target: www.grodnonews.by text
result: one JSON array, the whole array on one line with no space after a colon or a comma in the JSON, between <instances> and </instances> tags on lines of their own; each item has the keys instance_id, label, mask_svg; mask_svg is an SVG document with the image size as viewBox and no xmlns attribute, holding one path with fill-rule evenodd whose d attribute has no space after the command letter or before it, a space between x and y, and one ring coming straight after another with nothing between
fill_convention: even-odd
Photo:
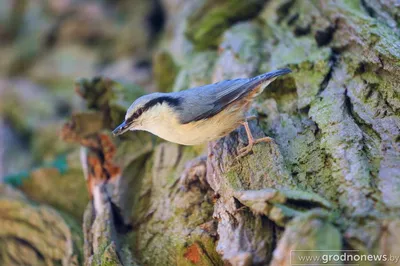
<instances>
[{"instance_id":1,"label":"www.grodnonews.by text","mask_svg":"<svg viewBox=\"0 0 400 266\"><path fill-rule=\"evenodd\" d=\"M399 263L400 259L400 255L382 254L357 254L360 252L357 250L341 251L335 251L331 250L327 251L309 250L291 250L291 266L302 265L325 265L329 264L331 265L344 263L354 265L358 265L363 262L390 262L395 264Z\"/></svg>"}]
</instances>

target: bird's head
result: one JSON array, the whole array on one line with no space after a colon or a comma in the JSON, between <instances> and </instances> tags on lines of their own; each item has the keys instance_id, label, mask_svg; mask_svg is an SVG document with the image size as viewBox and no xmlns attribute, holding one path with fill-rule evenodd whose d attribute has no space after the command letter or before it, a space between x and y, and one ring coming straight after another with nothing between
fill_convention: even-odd
<instances>
[{"instance_id":1,"label":"bird's head","mask_svg":"<svg viewBox=\"0 0 400 266\"><path fill-rule=\"evenodd\" d=\"M126 112L125 119L118 127L114 129L113 134L116 135L120 135L130 130L147 129L143 127L150 126L156 124L158 120L166 110L170 110L172 106L178 106L181 100L163 93L153 93L151 94L145 95L139 98L133 102Z\"/></svg>"}]
</instances>

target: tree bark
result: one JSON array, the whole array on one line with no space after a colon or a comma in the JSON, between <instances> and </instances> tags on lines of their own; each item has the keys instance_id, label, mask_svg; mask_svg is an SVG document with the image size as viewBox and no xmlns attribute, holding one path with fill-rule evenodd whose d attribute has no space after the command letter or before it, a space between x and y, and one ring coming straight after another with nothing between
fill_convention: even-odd
<instances>
[{"instance_id":1,"label":"tree bark","mask_svg":"<svg viewBox=\"0 0 400 266\"><path fill-rule=\"evenodd\" d=\"M107 209L118 208L126 224L132 216L133 233L128 234L110 233L103 246L122 241L112 249L122 261L121 254L129 248L137 263L148 265L221 265L225 262L234 265L290 265L294 250L334 250L359 250L359 254L375 254L400 255L400 238L399 201L400 197L399 108L400 43L398 30L400 9L393 1L251 1L245 7L228 9L236 1L215 1L177 2L164 0L168 18L165 37L160 48L162 56L153 58L158 78L170 75L163 62L179 70L172 88L176 90L229 78L248 77L280 67L291 67L293 74L285 76L271 84L253 106L252 112L259 118L250 125L256 137L271 136L275 141L256 145L250 155L237 160L237 149L247 144L244 129L239 128L227 136L204 147L185 147L151 140L143 134L123 138L114 145L117 151L114 160L118 169L114 186L115 202ZM86 240L86 259L104 256L95 241L102 233L93 232L96 221L85 223L85 231L92 233ZM110 85L109 102L96 106L109 120L110 128L120 122L125 107L112 114L116 110L111 101L113 89ZM99 218L95 207L94 214L98 222L117 229L116 224L108 224L109 217ZM92 91L93 81L86 89ZM375 266L379 262L364 262Z\"/></svg>"},{"instance_id":2,"label":"tree bark","mask_svg":"<svg viewBox=\"0 0 400 266\"><path fill-rule=\"evenodd\" d=\"M175 91L232 78L249 77L283 67L290 67L294 73L282 77L270 84L252 106L250 113L258 117L249 124L255 137L271 136L273 142L256 144L248 156L237 159L237 150L247 145L245 130L240 127L225 137L202 146L188 147L165 142L145 132L128 133L118 138L111 136L111 130L123 120L126 109L143 91L130 81L141 81L135 77L122 84L105 77L82 79L76 83L75 91L86 102L86 110L75 114L64 124L61 135L65 141L80 144L80 150L70 154L68 179L59 178L60 173L52 169L38 169L31 174L34 179L24 182L21 188L31 198L48 204L75 217L83 217L83 248L82 233L75 230L69 218L45 206L32 204L23 196L5 186L0 198L0 228L13 223L7 231L0 230L0 263L18 264L15 247L19 245L40 265L183 265L279 265L304 264L299 257L303 255L341 255L340 250L356 250L357 255L384 254L388 256L400 256L400 33L400 5L394 0L254 0L248 1L226 0L207 0L193 1L161 0L167 20L159 41L154 49L147 48L151 34L131 34L141 38L138 53L152 53L153 82L142 84L146 91L153 91L155 83L160 91ZM393 265L394 261L361 261L359 265ZM133 23L142 25L150 6L147 1L143 1L143 21L135 18ZM77 164L82 166L89 196L83 193L84 185ZM50 235L46 230L50 220L58 225ZM19 233L25 230L32 235L22 239ZM118 46L116 50L130 51L135 48ZM20 215L4 210L21 209ZM69 196L57 196L67 190ZM105 37L113 36L110 29Z\"/></svg>"}]
</instances>

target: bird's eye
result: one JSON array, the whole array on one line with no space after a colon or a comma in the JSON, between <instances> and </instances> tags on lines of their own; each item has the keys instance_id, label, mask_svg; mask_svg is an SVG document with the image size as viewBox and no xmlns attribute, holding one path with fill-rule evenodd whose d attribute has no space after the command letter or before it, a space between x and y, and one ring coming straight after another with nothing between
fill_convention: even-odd
<instances>
[{"instance_id":1,"label":"bird's eye","mask_svg":"<svg viewBox=\"0 0 400 266\"><path fill-rule=\"evenodd\" d=\"M142 109L144 108L141 108L137 110L127 119L127 122L130 122L136 119L140 116L141 116L144 110Z\"/></svg>"}]
</instances>

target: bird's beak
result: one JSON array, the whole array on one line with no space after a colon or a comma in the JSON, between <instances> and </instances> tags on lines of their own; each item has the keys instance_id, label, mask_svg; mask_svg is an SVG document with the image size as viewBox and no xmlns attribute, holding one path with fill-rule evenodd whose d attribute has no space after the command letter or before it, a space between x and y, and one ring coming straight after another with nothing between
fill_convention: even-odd
<instances>
[{"instance_id":1,"label":"bird's beak","mask_svg":"<svg viewBox=\"0 0 400 266\"><path fill-rule=\"evenodd\" d=\"M128 131L130 127L131 124L126 123L126 121L122 122L119 126L114 129L112 133L113 133L114 136L117 136L122 134Z\"/></svg>"}]
</instances>

